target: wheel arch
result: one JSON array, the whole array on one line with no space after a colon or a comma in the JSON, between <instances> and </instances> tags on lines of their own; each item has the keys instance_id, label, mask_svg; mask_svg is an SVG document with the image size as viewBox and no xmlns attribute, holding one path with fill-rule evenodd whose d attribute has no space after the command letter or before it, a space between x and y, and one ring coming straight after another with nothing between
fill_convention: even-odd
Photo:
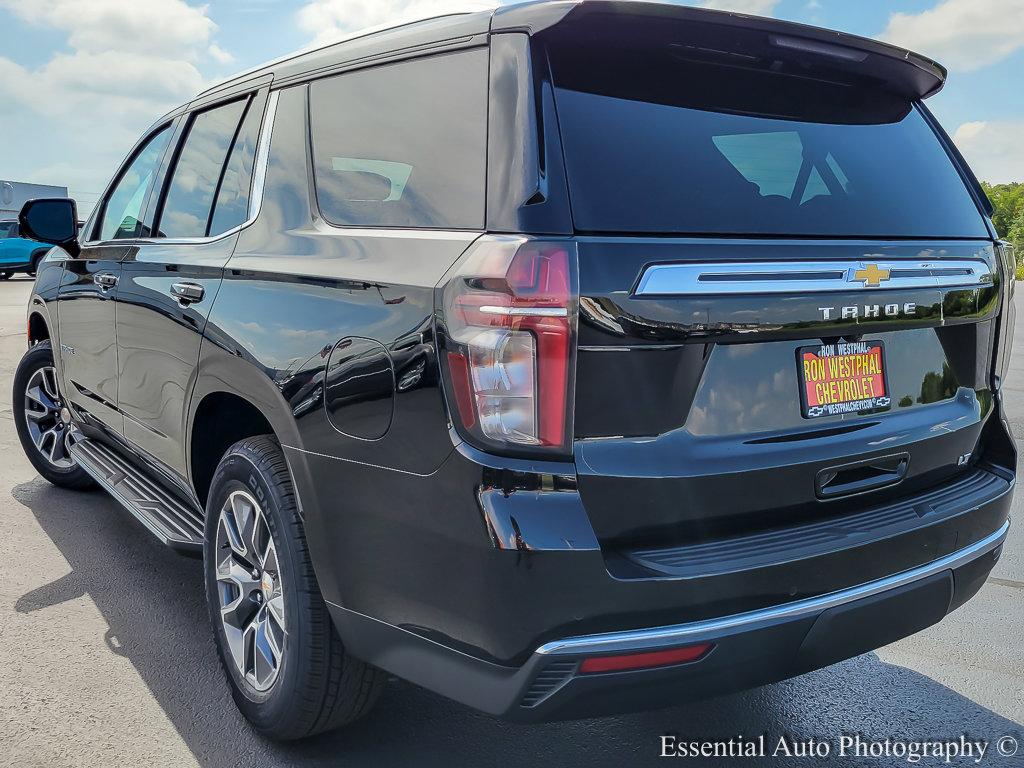
<instances>
[{"instance_id":1,"label":"wheel arch","mask_svg":"<svg viewBox=\"0 0 1024 768\"><path fill-rule=\"evenodd\" d=\"M48 321L39 310L34 309L29 312L27 323L27 334L29 346L34 346L42 341L51 340L51 333Z\"/></svg>"},{"instance_id":2,"label":"wheel arch","mask_svg":"<svg viewBox=\"0 0 1024 768\"><path fill-rule=\"evenodd\" d=\"M47 268L40 270L27 305L26 318L26 331L28 347L32 347L41 342L49 340L54 348L54 355L58 372L62 374L62 364L59 345L60 338L58 297L64 265L58 264L51 265L47 264Z\"/></svg>"},{"instance_id":3,"label":"wheel arch","mask_svg":"<svg viewBox=\"0 0 1024 768\"><path fill-rule=\"evenodd\" d=\"M229 447L240 440L263 434L272 434L282 446L298 445L298 432L291 412L278 389L266 375L246 361L218 349L209 356L204 355L190 402L186 434L187 464L191 485L198 501L205 507L211 480L221 459Z\"/></svg>"},{"instance_id":4,"label":"wheel arch","mask_svg":"<svg viewBox=\"0 0 1024 768\"><path fill-rule=\"evenodd\" d=\"M265 434L275 434L271 424L257 408L239 395L228 392L212 392L205 396L196 409L189 444L189 466L192 486L198 500L205 507L211 481L217 466L230 446L243 439Z\"/></svg>"}]
</instances>

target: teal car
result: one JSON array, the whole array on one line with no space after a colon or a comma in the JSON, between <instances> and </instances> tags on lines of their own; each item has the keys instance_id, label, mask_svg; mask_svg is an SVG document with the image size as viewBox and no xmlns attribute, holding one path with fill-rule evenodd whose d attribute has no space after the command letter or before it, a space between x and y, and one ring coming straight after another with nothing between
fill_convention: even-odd
<instances>
[{"instance_id":1,"label":"teal car","mask_svg":"<svg viewBox=\"0 0 1024 768\"><path fill-rule=\"evenodd\" d=\"M16 273L23 272L34 276L38 265L51 246L40 246L39 242L20 237L19 223L15 220L0 221L0 280L6 280Z\"/></svg>"}]
</instances>

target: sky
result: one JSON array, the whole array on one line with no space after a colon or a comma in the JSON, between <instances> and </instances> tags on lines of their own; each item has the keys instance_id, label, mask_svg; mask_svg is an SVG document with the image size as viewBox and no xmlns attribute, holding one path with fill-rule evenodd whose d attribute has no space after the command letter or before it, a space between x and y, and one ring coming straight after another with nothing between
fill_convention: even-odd
<instances>
[{"instance_id":1,"label":"sky","mask_svg":"<svg viewBox=\"0 0 1024 768\"><path fill-rule=\"evenodd\" d=\"M0 179L68 186L86 215L125 154L153 121L207 86L234 73L297 50L332 41L364 28L452 11L500 4L470 0L79 0L0 0ZM682 4L715 7L806 23L888 41L932 57L950 69L946 87L928 103L981 179L996 183L1024 180L1024 0L693 0Z\"/></svg>"}]
</instances>

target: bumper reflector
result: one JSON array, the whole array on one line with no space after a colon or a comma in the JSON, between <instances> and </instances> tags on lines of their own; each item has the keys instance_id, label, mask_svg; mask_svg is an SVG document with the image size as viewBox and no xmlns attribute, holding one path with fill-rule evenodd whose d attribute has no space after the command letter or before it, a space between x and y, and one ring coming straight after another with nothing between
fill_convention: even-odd
<instances>
[{"instance_id":1,"label":"bumper reflector","mask_svg":"<svg viewBox=\"0 0 1024 768\"><path fill-rule=\"evenodd\" d=\"M713 646L710 642L701 644L665 650L612 656L592 657L583 660L578 671L582 674L622 671L653 668L697 661L706 655Z\"/></svg>"}]
</instances>

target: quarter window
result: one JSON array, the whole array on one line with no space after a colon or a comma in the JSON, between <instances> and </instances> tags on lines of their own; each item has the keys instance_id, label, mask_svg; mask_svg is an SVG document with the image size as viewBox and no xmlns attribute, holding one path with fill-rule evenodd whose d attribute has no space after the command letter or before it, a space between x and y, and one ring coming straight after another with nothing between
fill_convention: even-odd
<instances>
[{"instance_id":1,"label":"quarter window","mask_svg":"<svg viewBox=\"0 0 1024 768\"><path fill-rule=\"evenodd\" d=\"M240 100L196 114L193 118L169 183L158 226L157 237L207 237L214 202L228 153L235 139L239 124L249 100Z\"/></svg>"},{"instance_id":2,"label":"quarter window","mask_svg":"<svg viewBox=\"0 0 1024 768\"><path fill-rule=\"evenodd\" d=\"M171 135L170 125L152 136L121 176L106 200L100 225L100 240L133 238L139 237L142 229L141 220L142 209L146 201L150 187Z\"/></svg>"},{"instance_id":3,"label":"quarter window","mask_svg":"<svg viewBox=\"0 0 1024 768\"><path fill-rule=\"evenodd\" d=\"M217 236L245 222L248 217L248 207L257 145L262 119L262 110L256 108L258 102L254 100L248 108L237 136L226 166L218 193L209 229L209 236Z\"/></svg>"},{"instance_id":4,"label":"quarter window","mask_svg":"<svg viewBox=\"0 0 1024 768\"><path fill-rule=\"evenodd\" d=\"M376 67L316 81L309 88L316 190L321 214L335 225L471 229L483 227L484 210L487 55L482 49Z\"/></svg>"}]
</instances>

